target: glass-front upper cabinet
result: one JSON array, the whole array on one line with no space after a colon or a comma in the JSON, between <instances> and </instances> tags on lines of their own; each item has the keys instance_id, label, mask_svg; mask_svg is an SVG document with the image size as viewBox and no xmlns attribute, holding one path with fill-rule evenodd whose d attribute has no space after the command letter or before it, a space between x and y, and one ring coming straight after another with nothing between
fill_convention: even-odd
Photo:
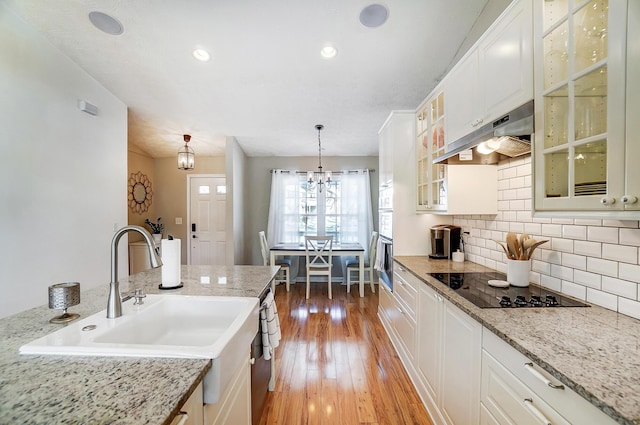
<instances>
[{"instance_id":1,"label":"glass-front upper cabinet","mask_svg":"<svg viewBox=\"0 0 640 425\"><path fill-rule=\"evenodd\" d=\"M416 115L416 133L417 185L417 205L416 210L420 212L435 211L445 211L447 207L446 174L447 170L444 164L433 164L433 159L445 154L444 111L444 92L436 89L432 97L428 98L418 109Z\"/></svg>"},{"instance_id":2,"label":"glass-front upper cabinet","mask_svg":"<svg viewBox=\"0 0 640 425\"><path fill-rule=\"evenodd\" d=\"M586 211L605 216L612 212L624 210L625 180L625 117L626 16L627 0L546 0L535 2L535 51L536 121L534 159L534 207L536 212L555 212Z\"/></svg>"}]
</instances>

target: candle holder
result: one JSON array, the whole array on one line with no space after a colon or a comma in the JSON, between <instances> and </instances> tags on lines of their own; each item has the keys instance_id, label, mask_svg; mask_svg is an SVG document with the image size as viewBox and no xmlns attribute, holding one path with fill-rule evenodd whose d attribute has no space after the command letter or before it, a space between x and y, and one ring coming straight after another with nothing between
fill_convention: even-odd
<instances>
[{"instance_id":1,"label":"candle holder","mask_svg":"<svg viewBox=\"0 0 640 425\"><path fill-rule=\"evenodd\" d=\"M74 320L78 318L80 314L71 313L67 313L67 308L80 304L80 283L76 282L66 282L49 286L49 309L62 309L64 314L54 317L49 321L52 323L66 323Z\"/></svg>"}]
</instances>

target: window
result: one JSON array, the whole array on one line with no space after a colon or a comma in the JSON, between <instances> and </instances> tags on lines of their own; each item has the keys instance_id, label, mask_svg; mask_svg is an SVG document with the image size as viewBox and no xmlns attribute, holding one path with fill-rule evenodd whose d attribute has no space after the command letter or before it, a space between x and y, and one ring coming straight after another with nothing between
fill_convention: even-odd
<instances>
[{"instance_id":1,"label":"window","mask_svg":"<svg viewBox=\"0 0 640 425\"><path fill-rule=\"evenodd\" d=\"M317 191L317 183L309 183L304 175L299 177L299 218L298 233L300 242L304 242L304 235L333 236L334 242L339 243L342 241L341 226L341 189L342 185L339 177L335 177L330 183L324 183L322 192Z\"/></svg>"}]
</instances>

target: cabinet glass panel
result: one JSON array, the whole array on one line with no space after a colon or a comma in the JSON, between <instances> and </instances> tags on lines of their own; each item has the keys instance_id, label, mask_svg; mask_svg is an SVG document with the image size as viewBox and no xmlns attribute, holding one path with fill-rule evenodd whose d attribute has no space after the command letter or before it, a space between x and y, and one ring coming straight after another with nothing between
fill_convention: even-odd
<instances>
[{"instance_id":1,"label":"cabinet glass panel","mask_svg":"<svg viewBox=\"0 0 640 425\"><path fill-rule=\"evenodd\" d=\"M446 205L446 189L444 181L437 181L432 185L433 193L432 191L433 200L433 204L437 206L439 205L442 206Z\"/></svg>"},{"instance_id":2,"label":"cabinet glass panel","mask_svg":"<svg viewBox=\"0 0 640 425\"><path fill-rule=\"evenodd\" d=\"M568 0L545 0L543 3L543 31L547 30L562 18L565 18L568 12Z\"/></svg>"},{"instance_id":3,"label":"cabinet glass panel","mask_svg":"<svg viewBox=\"0 0 640 425\"><path fill-rule=\"evenodd\" d=\"M544 146L547 148L563 145L568 143L568 119L569 109L568 86L565 85L554 91L548 94L544 98L544 121L545 133Z\"/></svg>"},{"instance_id":4,"label":"cabinet glass panel","mask_svg":"<svg viewBox=\"0 0 640 425\"><path fill-rule=\"evenodd\" d=\"M568 53L567 49L569 32L568 22L565 22L559 26L544 37L543 41L544 49L544 89L547 89L568 79Z\"/></svg>"},{"instance_id":5,"label":"cabinet glass panel","mask_svg":"<svg viewBox=\"0 0 640 425\"><path fill-rule=\"evenodd\" d=\"M595 142L587 143L577 146L574 151L574 169L575 175L574 192L575 196L600 195L605 195L607 192L607 186L606 177L607 169L606 165L607 161L607 145L606 140L600 140Z\"/></svg>"},{"instance_id":6,"label":"cabinet glass panel","mask_svg":"<svg viewBox=\"0 0 640 425\"><path fill-rule=\"evenodd\" d=\"M607 56L607 36L608 4L608 0L593 0L587 4L576 12L574 16L574 71L578 72L606 58Z\"/></svg>"},{"instance_id":7,"label":"cabinet glass panel","mask_svg":"<svg viewBox=\"0 0 640 425\"><path fill-rule=\"evenodd\" d=\"M545 173L545 197L568 197L568 163L569 153L568 149L563 149L552 153L548 153L544 155Z\"/></svg>"},{"instance_id":8,"label":"cabinet glass panel","mask_svg":"<svg viewBox=\"0 0 640 425\"><path fill-rule=\"evenodd\" d=\"M575 138L577 140L605 133L607 130L606 124L607 110L607 67L603 66L585 75L574 82L575 104L574 124Z\"/></svg>"}]
</instances>

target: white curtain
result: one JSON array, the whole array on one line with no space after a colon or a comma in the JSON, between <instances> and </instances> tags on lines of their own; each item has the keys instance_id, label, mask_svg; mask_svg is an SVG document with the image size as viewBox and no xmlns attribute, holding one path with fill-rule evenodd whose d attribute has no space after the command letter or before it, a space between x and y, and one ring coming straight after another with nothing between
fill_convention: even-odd
<instances>
[{"instance_id":1,"label":"white curtain","mask_svg":"<svg viewBox=\"0 0 640 425\"><path fill-rule=\"evenodd\" d=\"M370 176L368 170L359 170L356 172L346 172L340 177L342 186L340 207L341 221L341 240L344 242L360 242L365 249L367 259L369 254L368 250L371 236L374 229L373 224L372 203L371 199Z\"/></svg>"},{"instance_id":2,"label":"white curtain","mask_svg":"<svg viewBox=\"0 0 640 425\"><path fill-rule=\"evenodd\" d=\"M270 203L268 222L267 235L269 246L282 242L298 242L299 208L299 198L298 177L295 172L284 170L273 170L272 177Z\"/></svg>"}]
</instances>

